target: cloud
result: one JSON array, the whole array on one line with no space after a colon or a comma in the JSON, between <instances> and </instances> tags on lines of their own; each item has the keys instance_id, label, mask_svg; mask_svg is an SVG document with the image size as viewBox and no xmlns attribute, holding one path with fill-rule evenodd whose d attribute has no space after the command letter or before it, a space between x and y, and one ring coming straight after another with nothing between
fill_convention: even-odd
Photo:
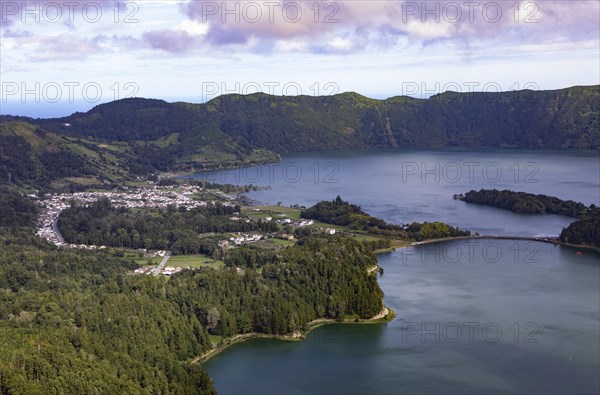
<instances>
[{"instance_id":1,"label":"cloud","mask_svg":"<svg viewBox=\"0 0 600 395\"><path fill-rule=\"evenodd\" d=\"M205 44L205 36L207 32L207 25L192 20L186 19L181 22L176 28L172 29L155 30L144 33L139 41L144 47L176 54L189 52Z\"/></svg>"},{"instance_id":2,"label":"cloud","mask_svg":"<svg viewBox=\"0 0 600 395\"><path fill-rule=\"evenodd\" d=\"M2 38L5 39L13 39L28 38L32 36L32 33L28 31L20 30L16 30L6 29L6 30L2 32Z\"/></svg>"},{"instance_id":3,"label":"cloud","mask_svg":"<svg viewBox=\"0 0 600 395\"><path fill-rule=\"evenodd\" d=\"M144 34L142 40L149 48L161 50L173 53L179 53L188 52L197 45L196 39L197 38L184 31L178 30L164 30L162 31L152 31Z\"/></svg>"},{"instance_id":4,"label":"cloud","mask_svg":"<svg viewBox=\"0 0 600 395\"><path fill-rule=\"evenodd\" d=\"M600 1L520 1L520 8L514 9L514 1L415 1L375 0L355 1L267 0L211 1L205 0L140 2L139 24L112 23L115 0L81 0L74 2L63 0L14 1L0 0L0 31L5 38L31 42L30 35L44 43L41 32L54 36L79 32L78 44L72 51L83 56L104 50L136 52L157 51L173 55L249 53L263 55L278 53L347 54L374 51L402 51L408 46L424 49L441 43L448 49L458 49L467 56L471 51L500 47L504 48L549 50L565 43L576 49L594 42L599 46ZM91 14L99 6L103 11L103 23L81 25L86 21L82 11L87 5ZM27 21L23 23L24 9L37 9L42 16L41 22L32 23L33 15L26 16ZM60 23L49 23L55 3L64 11ZM100 33L112 37L101 44L94 38ZM47 55L31 57L37 59L51 59L46 47L40 49ZM65 13L76 2L73 20ZM128 2L121 0L118 4L122 7ZM59 56L70 56L63 50Z\"/></svg>"},{"instance_id":5,"label":"cloud","mask_svg":"<svg viewBox=\"0 0 600 395\"><path fill-rule=\"evenodd\" d=\"M112 16L111 12L117 7L124 7L127 1L121 0L79 0L75 1L67 0L0 0L0 28L3 29L19 24L23 25L31 23L40 24L51 24L62 23L71 24L75 22L83 20L87 22L95 20L101 15L107 15Z\"/></svg>"},{"instance_id":6,"label":"cloud","mask_svg":"<svg viewBox=\"0 0 600 395\"><path fill-rule=\"evenodd\" d=\"M505 45L565 41L575 42L598 39L598 27L600 23L600 3L595 1L544 1L520 2L520 8L515 8L514 2L399 1L391 0L319 2L313 0L253 1L218 2L202 0L189 2L182 8L186 16L207 26L204 44L209 43L218 47L246 45L249 52L257 48L248 47L251 42L261 49L286 47L319 52L360 51L370 47L393 46L408 39L411 43L424 45L441 40L447 40L467 47L474 43L489 41Z\"/></svg>"},{"instance_id":7,"label":"cloud","mask_svg":"<svg viewBox=\"0 0 600 395\"><path fill-rule=\"evenodd\" d=\"M104 52L100 44L105 39L101 35L90 39L86 39L73 34L61 34L56 36L42 38L37 41L37 46L30 60L40 62L63 60L80 60L84 59L88 56Z\"/></svg>"}]
</instances>

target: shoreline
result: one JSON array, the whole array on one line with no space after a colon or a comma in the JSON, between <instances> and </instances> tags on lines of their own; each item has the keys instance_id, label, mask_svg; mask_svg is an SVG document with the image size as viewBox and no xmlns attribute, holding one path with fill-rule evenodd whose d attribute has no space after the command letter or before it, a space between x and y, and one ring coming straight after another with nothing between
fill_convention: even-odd
<instances>
[{"instance_id":1,"label":"shoreline","mask_svg":"<svg viewBox=\"0 0 600 395\"><path fill-rule=\"evenodd\" d=\"M247 167L267 165L268 164L276 164L281 162L283 159L280 154L278 160L270 160L260 161L249 163L238 163L231 166L220 166L210 169L181 170L172 170L168 171L158 172L158 175L164 177L180 178L189 179L196 179L193 176L206 173L230 170L243 169Z\"/></svg>"},{"instance_id":2,"label":"shoreline","mask_svg":"<svg viewBox=\"0 0 600 395\"><path fill-rule=\"evenodd\" d=\"M301 341L305 340L311 331L325 325L336 324L381 324L390 322L395 318L396 314L390 307L383 305L382 311L376 315L367 319L349 318L340 319L318 318L306 324L308 328L306 331L297 331L291 334L279 335L252 332L243 334L238 334L225 340L223 346L217 346L198 356L192 359L190 363L204 363L213 357L218 355L234 345L248 340L261 338L282 340L283 341ZM388 253L401 249L406 249L412 247L418 247L424 245L460 240L484 239L491 240L518 240L547 243L555 245L592 250L600 253L600 248L593 246L568 244L554 238L546 237L508 236L481 235L479 236L462 236L427 240L419 242L413 242L407 245L389 248L377 251L376 255ZM377 264L367 270L370 275L374 273L379 273L380 266Z\"/></svg>"},{"instance_id":3,"label":"shoreline","mask_svg":"<svg viewBox=\"0 0 600 395\"><path fill-rule=\"evenodd\" d=\"M397 247L391 247L385 250L378 251L375 255L392 252L399 249L406 249L410 247L417 247L430 244L434 244L459 240L485 239L490 240L516 240L546 243L561 246L595 251L596 252L600 252L600 247L590 245L570 244L551 237L541 237L519 236L503 236L482 235L478 236L463 236L426 240L419 242L413 242L409 245Z\"/></svg>"},{"instance_id":4,"label":"shoreline","mask_svg":"<svg viewBox=\"0 0 600 395\"><path fill-rule=\"evenodd\" d=\"M275 335L252 332L243 334L238 334L226 340L222 346L218 346L192 359L190 363L203 363L207 361L211 358L225 351L231 346L248 340L260 338L275 339L285 341L301 341L305 340L310 332L315 329L322 326L332 324L369 324L369 325L386 323L392 321L396 314L391 308L384 305L382 311L376 315L367 319L350 318L340 319L318 318L306 324L309 328L305 331L297 331L291 334L283 335Z\"/></svg>"}]
</instances>

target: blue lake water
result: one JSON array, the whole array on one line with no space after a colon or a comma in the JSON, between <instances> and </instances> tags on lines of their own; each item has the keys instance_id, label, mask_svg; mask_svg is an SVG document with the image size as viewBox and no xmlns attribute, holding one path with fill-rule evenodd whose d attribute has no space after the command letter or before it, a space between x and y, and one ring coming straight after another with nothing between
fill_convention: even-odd
<instances>
[{"instance_id":1,"label":"blue lake water","mask_svg":"<svg viewBox=\"0 0 600 395\"><path fill-rule=\"evenodd\" d=\"M502 240L460 240L398 251L378 257L385 273L378 278L385 295L385 304L396 311L397 318L385 325L330 325L315 329L303 343L258 339L235 345L204 364L221 394L277 394L522 393L600 393L600 256L592 251L578 256L575 249L534 242ZM471 205L451 199L453 194L481 188L511 189L600 204L600 162L597 152L483 151L445 150L441 151L371 151L304 154L287 157L279 165L261 166L261 177L256 167L201 175L214 181L272 186L270 190L254 192L251 196L261 202L309 205L324 199L333 199L337 194L364 207L368 212L392 222L439 220L484 234L557 235L572 219L558 216L520 216L500 209ZM460 176L450 174L451 169L462 168Z\"/></svg>"},{"instance_id":2,"label":"blue lake water","mask_svg":"<svg viewBox=\"0 0 600 395\"><path fill-rule=\"evenodd\" d=\"M508 189L533 193L541 193L600 206L600 152L572 151L489 150L473 151L457 150L417 151L379 150L307 153L287 156L281 163L200 174L196 177L223 183L250 184L272 187L271 189L249 193L250 197L264 203L299 204L309 206L321 200L332 200L339 194L344 199L360 205L369 213L393 223L402 224L413 221L442 221L475 232L491 235L556 236L573 219L554 215L519 215L500 209L469 204L451 199L453 195L483 188Z\"/></svg>"}]
</instances>

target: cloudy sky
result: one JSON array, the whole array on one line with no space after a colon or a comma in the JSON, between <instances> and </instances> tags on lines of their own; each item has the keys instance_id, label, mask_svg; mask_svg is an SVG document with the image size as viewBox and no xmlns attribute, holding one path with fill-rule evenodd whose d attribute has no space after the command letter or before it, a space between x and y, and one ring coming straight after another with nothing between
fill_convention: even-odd
<instances>
[{"instance_id":1,"label":"cloudy sky","mask_svg":"<svg viewBox=\"0 0 600 395\"><path fill-rule=\"evenodd\" d=\"M65 115L76 110L84 111L102 102L131 96L202 102L224 93L251 93L259 91L281 95L324 95L353 90L370 97L381 98L404 94L424 98L442 91L506 91L518 89L553 89L576 85L600 84L600 1L406 1L392 0L356 1L276 0L254 1L202 1L174 0L140 1L70 0L18 1L0 0L0 51L1 113L47 116Z\"/></svg>"}]
</instances>

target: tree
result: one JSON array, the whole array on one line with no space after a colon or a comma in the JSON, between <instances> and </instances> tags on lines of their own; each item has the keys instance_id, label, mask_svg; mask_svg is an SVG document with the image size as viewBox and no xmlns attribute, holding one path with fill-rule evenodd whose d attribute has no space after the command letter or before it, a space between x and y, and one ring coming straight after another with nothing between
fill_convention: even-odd
<instances>
[{"instance_id":1,"label":"tree","mask_svg":"<svg viewBox=\"0 0 600 395\"><path fill-rule=\"evenodd\" d=\"M208 310L207 317L207 328L210 330L214 330L217 326L220 320L220 314L218 310L214 307L213 307Z\"/></svg>"}]
</instances>

